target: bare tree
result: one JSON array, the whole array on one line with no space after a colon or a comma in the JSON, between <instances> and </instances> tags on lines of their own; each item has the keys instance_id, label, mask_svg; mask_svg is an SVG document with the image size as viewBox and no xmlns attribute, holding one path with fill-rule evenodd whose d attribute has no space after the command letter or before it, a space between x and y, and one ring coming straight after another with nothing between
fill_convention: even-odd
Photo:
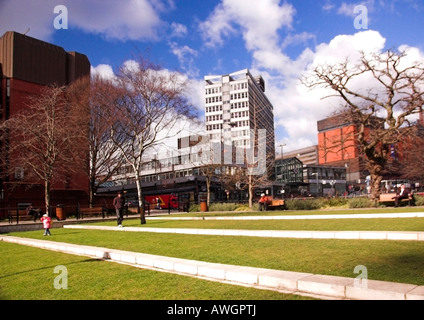
<instances>
[{"instance_id":1,"label":"bare tree","mask_svg":"<svg viewBox=\"0 0 424 320\"><path fill-rule=\"evenodd\" d=\"M68 90L68 94L72 107L81 117L81 122L83 122L87 131L87 139L88 151L86 155L88 158L86 171L89 178L89 205L92 206L95 193L99 185L109 180L121 167L124 163L124 159L119 155L117 146L110 141L110 134L114 119L109 116L111 114L122 94L119 88L110 80L95 76L83 78L74 82Z\"/></svg>"},{"instance_id":2,"label":"bare tree","mask_svg":"<svg viewBox=\"0 0 424 320\"><path fill-rule=\"evenodd\" d=\"M2 123L0 127L1 139L7 146L7 152L2 155L6 169L6 174L12 174L16 167L23 168L25 175L25 184L37 184L41 181L44 185L45 193L45 208L48 213L51 205L50 192L53 183L57 181L69 181L71 174L78 171L82 166L80 160L85 161L79 156L83 153L84 130L72 111L66 98L66 91L65 87L52 86L43 88L39 95L31 96L26 107L19 113ZM8 155L13 160L13 164L7 162Z\"/></svg>"},{"instance_id":3,"label":"bare tree","mask_svg":"<svg viewBox=\"0 0 424 320\"><path fill-rule=\"evenodd\" d=\"M333 65L320 65L313 70L312 75L305 76L302 81L308 88L316 88L320 87L332 89L337 97L341 98L344 104L339 113L346 114L351 123L355 123L358 130L355 134L355 138L366 158L367 168L371 177L371 197L376 200L380 193L380 184L386 168L391 145L396 144L411 134L412 130L411 116L422 111L424 103L424 65L422 61L413 63L409 62L407 52L396 53L390 50L382 54L368 54L362 53L359 63L355 64L346 60L345 62ZM369 87L363 88L363 83L371 79L374 83Z\"/></svg>"},{"instance_id":4,"label":"bare tree","mask_svg":"<svg viewBox=\"0 0 424 320\"><path fill-rule=\"evenodd\" d=\"M186 98L186 92L188 88L188 82L178 73L164 70L140 58L137 65L131 68L123 67L118 75L117 87L122 90L122 94L111 117L114 121L110 133L110 139L119 150L120 154L132 169L136 183L139 203L141 223L146 223L144 212L143 199L140 178L146 151L152 148L171 136L177 135L182 129L178 125L183 118L194 117L195 111Z\"/></svg>"},{"instance_id":5,"label":"bare tree","mask_svg":"<svg viewBox=\"0 0 424 320\"><path fill-rule=\"evenodd\" d=\"M398 172L404 177L408 179L415 179L424 182L424 128L420 126L416 126L413 133L402 142L401 150L395 150L395 156L399 155L401 158Z\"/></svg>"}]
</instances>

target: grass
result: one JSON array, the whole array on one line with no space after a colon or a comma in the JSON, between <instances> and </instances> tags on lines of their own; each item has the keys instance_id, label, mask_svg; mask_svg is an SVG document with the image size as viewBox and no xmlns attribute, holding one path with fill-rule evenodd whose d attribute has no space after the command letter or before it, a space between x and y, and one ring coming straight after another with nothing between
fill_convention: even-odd
<instances>
[{"instance_id":1,"label":"grass","mask_svg":"<svg viewBox=\"0 0 424 320\"><path fill-rule=\"evenodd\" d=\"M104 247L203 261L285 270L350 277L354 277L353 271L356 265L363 265L367 267L369 279L408 283L420 285L424 285L424 248L421 242L413 241L355 240L290 239L242 237L230 237L171 234L160 234L66 229L54 229L54 235L49 240ZM41 233L36 231L15 234L21 236L40 239L44 238Z\"/></svg>"},{"instance_id":2,"label":"grass","mask_svg":"<svg viewBox=\"0 0 424 320\"><path fill-rule=\"evenodd\" d=\"M137 299L146 300L304 300L308 298L265 290L236 286L154 271L141 269L130 266L77 256L13 244L0 242L0 249L2 253L0 257L0 300L7 300L133 300ZM54 268L59 265L66 266L68 273L68 289L62 290L55 289L54 284L55 277L59 275L54 273Z\"/></svg>"},{"instance_id":3,"label":"grass","mask_svg":"<svg viewBox=\"0 0 424 320\"><path fill-rule=\"evenodd\" d=\"M412 241L356 240L290 239L219 236L143 233L66 229L53 229L53 236L47 240L105 247L203 261L349 277L355 278L354 267L364 265L367 269L369 279L424 285L424 248L421 242ZM300 299L299 297L272 292L217 283L97 260L0 242L0 299L84 299L158 299L171 300L175 299L196 300L258 299L262 300L285 299ZM213 228L287 230L373 230L424 231L424 218L372 219L283 220L235 221L199 220L193 221L171 220L150 220L147 216L147 225L141 226L138 219L125 219L124 226L172 228ZM422 211L422 208L403 208L399 209L335 210L303 211L302 214L330 214ZM69 271L69 290L57 290L53 288L53 268L57 265L65 265ZM42 230L10 234L30 238L43 239ZM299 212L284 211L259 213L263 215L293 215ZM235 213L208 213L203 216L218 216L235 215ZM236 215L258 215L258 212L243 212ZM113 221L99 223L105 225L117 225ZM199 214L190 214L187 216L199 216Z\"/></svg>"},{"instance_id":4,"label":"grass","mask_svg":"<svg viewBox=\"0 0 424 320\"><path fill-rule=\"evenodd\" d=\"M422 212L424 211L424 207L419 207L416 206L412 207L402 207L394 208L396 207L378 208L363 208L349 209L337 207L313 210L288 210L280 211L276 210L262 211L213 211L203 212L181 213L175 214L175 212L171 212L167 217L171 218L176 217L214 217L237 216L241 217L244 216L266 216L305 215L322 215L345 214L355 214L378 213Z\"/></svg>"}]
</instances>

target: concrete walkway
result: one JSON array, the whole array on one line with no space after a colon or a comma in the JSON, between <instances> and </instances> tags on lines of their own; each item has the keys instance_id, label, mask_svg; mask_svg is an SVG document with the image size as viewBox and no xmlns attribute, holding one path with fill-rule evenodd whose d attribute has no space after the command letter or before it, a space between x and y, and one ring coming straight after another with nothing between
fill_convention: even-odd
<instances>
[{"instance_id":1,"label":"concrete walkway","mask_svg":"<svg viewBox=\"0 0 424 320\"><path fill-rule=\"evenodd\" d=\"M7 236L0 236L1 241L79 255L133 265L138 267L179 274L215 281L266 289L294 294L314 296L326 299L350 299L373 300L424 300L424 286L372 280L358 281L358 279L278 270L231 265L175 258L97 247L71 244L67 243Z\"/></svg>"},{"instance_id":2,"label":"concrete walkway","mask_svg":"<svg viewBox=\"0 0 424 320\"><path fill-rule=\"evenodd\" d=\"M311 215L304 214L300 215L290 215L250 216L236 216L238 215L230 216L221 216L191 217L170 216L164 217L152 217L149 219L156 220L167 220L171 219L180 220L303 220L326 219L364 219L387 218L424 218L424 212L408 212L406 213L365 213L343 214L333 214Z\"/></svg>"},{"instance_id":3,"label":"concrete walkway","mask_svg":"<svg viewBox=\"0 0 424 320\"><path fill-rule=\"evenodd\" d=\"M138 232L164 233L177 234L209 235L226 236L240 236L261 237L284 238L322 239L379 240L401 240L424 241L424 232L381 231L306 231L300 230L263 230L219 229L205 229L183 228L160 228L138 227L124 227L122 228L106 226L78 225L64 225L63 228L77 229L100 230Z\"/></svg>"}]
</instances>

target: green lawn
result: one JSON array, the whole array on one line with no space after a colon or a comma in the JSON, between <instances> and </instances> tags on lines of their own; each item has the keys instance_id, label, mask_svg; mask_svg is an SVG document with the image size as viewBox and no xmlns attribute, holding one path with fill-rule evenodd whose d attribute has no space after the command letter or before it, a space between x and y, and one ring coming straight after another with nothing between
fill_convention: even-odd
<instances>
[{"instance_id":1,"label":"green lawn","mask_svg":"<svg viewBox=\"0 0 424 320\"><path fill-rule=\"evenodd\" d=\"M389 213L412 212L424 212L424 206L414 206L412 207L406 206L404 207L399 207L367 208L349 209L337 207L327 208L329 209L307 210L286 210L280 211L276 210L262 211L225 211L203 212L185 213L176 215L175 212L171 211L171 215L168 216L172 217L181 216L181 217L188 216L192 217L235 216L262 216L285 215L320 215L343 214L350 214L379 213Z\"/></svg>"},{"instance_id":2,"label":"green lawn","mask_svg":"<svg viewBox=\"0 0 424 320\"><path fill-rule=\"evenodd\" d=\"M355 240L292 239L287 239L244 237L146 233L66 229L53 229L53 236L48 240L112 248L145 253L227 264L242 265L274 269L351 277L355 277L353 271L356 265L363 265L367 267L369 279L383 280L424 285L424 247L421 242L415 241ZM40 231L13 234L19 236L45 239Z\"/></svg>"},{"instance_id":3,"label":"green lawn","mask_svg":"<svg viewBox=\"0 0 424 320\"><path fill-rule=\"evenodd\" d=\"M349 277L355 278L354 268L359 265L366 266L369 279L424 285L424 247L421 241L356 240L292 239L172 234L125 232L71 229L52 229L53 234L48 240L111 248L174 257L212 262ZM118 264L28 247L0 242L0 299L183 299L223 299L299 299L299 297L272 292L217 283ZM424 231L424 218L372 219L282 220L225 221L203 220L190 221L172 220L152 220L147 217L147 224L142 226L138 219L124 219L124 226L172 228L211 228L273 230L371 230ZM55 265L65 265L69 271L69 290L57 290L53 288L54 270ZM301 212L305 214L332 214L376 212L388 212L374 209L370 210L337 210ZM43 230L10 234L16 236L43 239ZM235 215L235 213L206 213L201 215L215 216ZM294 214L294 212L264 212L267 215ZM115 226L115 221L98 223ZM237 215L258 215L258 213L241 213ZM402 211L412 211L419 208L406 208ZM402 212L398 208L390 212ZM181 215L166 216L175 218Z\"/></svg>"},{"instance_id":4,"label":"green lawn","mask_svg":"<svg viewBox=\"0 0 424 320\"><path fill-rule=\"evenodd\" d=\"M0 300L124 300L264 300L303 300L308 298L265 290L243 287L197 279L190 277L142 269L130 266L45 250L8 243L0 242ZM54 282L59 273L54 273L54 268L59 265L66 266L68 274L67 284L69 289L55 289Z\"/></svg>"}]
</instances>

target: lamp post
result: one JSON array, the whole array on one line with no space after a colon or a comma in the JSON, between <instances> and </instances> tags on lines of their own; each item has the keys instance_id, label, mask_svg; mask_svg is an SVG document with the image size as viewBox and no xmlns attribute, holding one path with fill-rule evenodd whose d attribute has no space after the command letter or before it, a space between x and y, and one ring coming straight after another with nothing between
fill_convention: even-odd
<instances>
[{"instance_id":1,"label":"lamp post","mask_svg":"<svg viewBox=\"0 0 424 320\"><path fill-rule=\"evenodd\" d=\"M281 150L280 155L281 153L281 159L283 159L283 147L287 145L285 144L280 144L279 146Z\"/></svg>"}]
</instances>

